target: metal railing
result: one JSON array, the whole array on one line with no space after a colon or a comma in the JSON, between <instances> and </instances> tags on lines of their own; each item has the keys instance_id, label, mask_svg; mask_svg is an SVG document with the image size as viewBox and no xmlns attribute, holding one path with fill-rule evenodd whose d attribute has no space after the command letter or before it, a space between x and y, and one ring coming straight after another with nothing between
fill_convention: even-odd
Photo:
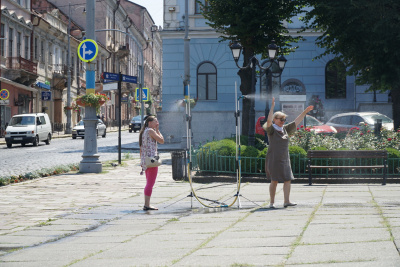
<instances>
[{"instance_id":1,"label":"metal railing","mask_svg":"<svg viewBox=\"0 0 400 267\"><path fill-rule=\"evenodd\" d=\"M37 63L35 63L20 56L18 57L8 57L7 60L7 68L12 69L19 69L24 70L31 73L36 74L37 74Z\"/></svg>"},{"instance_id":2,"label":"metal railing","mask_svg":"<svg viewBox=\"0 0 400 267\"><path fill-rule=\"evenodd\" d=\"M201 148L194 151L192 155L192 166L193 170L201 172L222 173L234 174L236 171L236 156L227 156L219 155L218 152L210 150L209 148ZM381 177L383 174L383 168L372 168L370 169L313 169L312 172L313 176L318 177L343 177L350 176ZM325 166L330 164L335 166L346 165L351 166L374 165L383 164L383 159L349 159L312 159L312 165L321 165ZM265 175L265 158L249 157L241 157L241 173L248 175ZM290 154L291 167L295 177L308 177L308 166L307 168L308 159L305 155L297 154ZM400 177L400 158L387 158L387 177Z\"/></svg>"}]
</instances>

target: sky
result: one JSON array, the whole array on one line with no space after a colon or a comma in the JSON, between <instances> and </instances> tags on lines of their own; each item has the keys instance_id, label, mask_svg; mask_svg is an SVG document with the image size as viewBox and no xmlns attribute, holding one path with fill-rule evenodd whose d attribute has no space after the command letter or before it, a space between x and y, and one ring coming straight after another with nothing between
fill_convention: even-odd
<instances>
[{"instance_id":1,"label":"sky","mask_svg":"<svg viewBox=\"0 0 400 267\"><path fill-rule=\"evenodd\" d=\"M157 26L163 26L163 0L130 0L130 1L145 7L150 14L154 21Z\"/></svg>"}]
</instances>

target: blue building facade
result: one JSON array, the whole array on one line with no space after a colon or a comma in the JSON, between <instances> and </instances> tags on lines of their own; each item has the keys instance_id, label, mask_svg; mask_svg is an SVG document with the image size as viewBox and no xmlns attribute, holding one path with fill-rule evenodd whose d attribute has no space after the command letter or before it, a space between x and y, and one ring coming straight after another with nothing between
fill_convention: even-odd
<instances>
[{"instance_id":1,"label":"blue building facade","mask_svg":"<svg viewBox=\"0 0 400 267\"><path fill-rule=\"evenodd\" d=\"M368 86L356 86L355 77L345 76L333 55L314 60L312 59L324 52L314 44L318 34L310 32L300 34L306 39L295 45L300 47L295 52L285 56L288 61L280 78L274 78L263 76L257 78L255 101L256 119L265 114L266 101L270 101L271 95L267 95L267 87L276 101L275 111L281 110L287 114L289 120L295 118L307 105L319 102L318 111L313 115L325 123L333 114L354 111L378 111L392 117L388 94L365 92ZM206 25L206 21L201 15L195 0L189 0L190 73L190 92L191 98L199 99L192 111L192 121L193 139L196 143L228 137L235 133L235 82L239 96L240 79L237 74L238 70L233 59L232 54L227 42L220 42L219 34ZM160 128L169 142L181 142L184 148L186 136L186 122L185 111L181 104L184 97L183 81L184 73L184 20L185 0L174 0L164 4L164 29L162 33L163 45L163 68L162 111L157 114L160 120ZM293 36L303 26L300 21L294 19L294 23L287 26ZM264 61L258 56L260 63ZM239 66L243 65L240 59Z\"/></svg>"}]
</instances>

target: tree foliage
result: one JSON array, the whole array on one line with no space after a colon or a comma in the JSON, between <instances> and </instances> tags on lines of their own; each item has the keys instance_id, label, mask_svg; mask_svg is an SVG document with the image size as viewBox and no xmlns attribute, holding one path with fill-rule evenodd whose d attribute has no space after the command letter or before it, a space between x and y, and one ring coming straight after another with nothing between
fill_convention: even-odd
<instances>
[{"instance_id":1,"label":"tree foliage","mask_svg":"<svg viewBox=\"0 0 400 267\"><path fill-rule=\"evenodd\" d=\"M308 27L323 34L317 40L317 45L326 50L319 57L330 54L335 54L345 63L348 68L348 75L355 75L357 84L367 84L371 85L371 89L378 89L382 91L390 90L393 101L393 113L396 129L400 124L400 55L399 51L400 43L400 2L393 0L326 0L322 1L318 0L307 0L308 4L314 7L305 17L305 21L308 23Z\"/></svg>"},{"instance_id":2,"label":"tree foliage","mask_svg":"<svg viewBox=\"0 0 400 267\"><path fill-rule=\"evenodd\" d=\"M251 57L257 54L261 54L263 58L268 58L268 45L274 40L279 49L279 54L286 54L296 49L291 45L299 41L302 37L290 35L288 29L285 24L290 23L292 18L302 11L301 4L302 0L208 0L206 6L202 5L203 15L208 21L208 25L221 34L221 41L234 40L240 42L243 48L243 66L247 66ZM243 95L252 94L251 88L252 82L250 69L241 69L238 73L241 79L240 89ZM249 122L255 123L254 117L249 119L250 101L246 98L243 102L243 114L242 118L243 124L242 133L247 135Z\"/></svg>"},{"instance_id":3,"label":"tree foliage","mask_svg":"<svg viewBox=\"0 0 400 267\"><path fill-rule=\"evenodd\" d=\"M302 37L298 36L295 37L288 34L289 32L285 26L285 22L291 23L292 17L297 15L301 10L300 1L286 0L273 1L259 0L208 0L208 5L203 7L203 15L210 22L207 24L221 34L221 41L228 40L237 40L244 48L253 50L255 54L261 54L266 59L268 55L268 46L274 39L281 52L286 54L294 50L291 44L296 42Z\"/></svg>"}]
</instances>

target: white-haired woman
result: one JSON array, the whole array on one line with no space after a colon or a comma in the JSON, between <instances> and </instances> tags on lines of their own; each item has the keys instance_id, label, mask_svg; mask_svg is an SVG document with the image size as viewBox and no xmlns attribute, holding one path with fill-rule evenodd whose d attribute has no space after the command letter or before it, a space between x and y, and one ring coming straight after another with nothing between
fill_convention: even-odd
<instances>
[{"instance_id":1,"label":"white-haired woman","mask_svg":"<svg viewBox=\"0 0 400 267\"><path fill-rule=\"evenodd\" d=\"M291 167L289 153L289 135L294 133L297 127L301 122L309 111L313 110L313 106L309 106L291 123L284 125L287 115L282 112L273 112L275 104L275 98L273 98L267 121L263 126L263 129L267 132L269 143L268 151L266 156L265 167L267 178L271 180L269 188L270 196L270 208L275 208L275 195L278 182L283 182L284 202L284 207L293 206L298 205L290 201L290 196L291 182L294 178Z\"/></svg>"}]
</instances>

